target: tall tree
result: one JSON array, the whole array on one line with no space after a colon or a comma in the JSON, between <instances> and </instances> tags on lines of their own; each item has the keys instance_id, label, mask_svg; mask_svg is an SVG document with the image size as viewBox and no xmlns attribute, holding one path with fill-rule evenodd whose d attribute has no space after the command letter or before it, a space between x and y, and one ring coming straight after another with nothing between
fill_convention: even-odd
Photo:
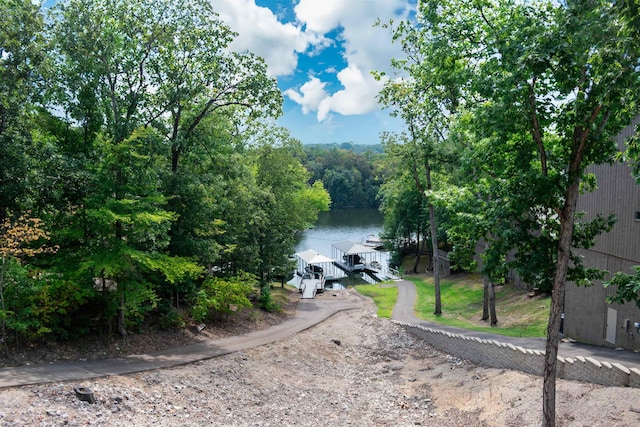
<instances>
[{"instance_id":1,"label":"tall tree","mask_svg":"<svg viewBox=\"0 0 640 427\"><path fill-rule=\"evenodd\" d=\"M31 119L35 106L39 104L41 90L39 86L42 63L44 56L44 24L38 5L28 0L0 0L0 13L2 13L2 25L0 25L0 219L5 217L7 209L20 210L25 201L36 189L32 188L29 182L29 177L37 167L31 155L35 151L31 133L34 126Z\"/></svg>"},{"instance_id":2,"label":"tall tree","mask_svg":"<svg viewBox=\"0 0 640 427\"><path fill-rule=\"evenodd\" d=\"M117 144L109 140L99 141L103 154L101 160L96 164L94 190L85 201L85 212L88 244L81 255L79 272L89 281L96 282L107 302L108 324L114 316L117 321L117 332L127 337L127 325L139 323L148 311L155 308L158 300L157 291L160 282L178 283L198 277L202 272L202 268L186 258L172 257L165 251L169 243L168 232L176 214L165 210L166 200L159 190L161 183L157 140L160 136L150 131L141 130Z\"/></svg>"},{"instance_id":3,"label":"tall tree","mask_svg":"<svg viewBox=\"0 0 640 427\"><path fill-rule=\"evenodd\" d=\"M582 265L579 258L572 254L571 247L588 246L597 232L605 230L611 221L602 217L589 224L576 224L576 202L587 165L609 161L616 149L612 137L637 114L640 80L638 63L640 48L634 2L582 1L553 2L483 1L459 0L446 2L426 1L420 4L421 23L430 36L426 41L432 46L440 47L438 66L454 63L463 65L464 71L453 76L463 76L461 90L466 100L464 107L473 110L482 132L477 136L490 139L492 149L505 158L500 176L509 192L509 204L512 208L512 244L518 260L550 266L553 294L547 336L543 393L543 425L555 425L555 382L559 330L566 279L583 284L600 275Z\"/></svg>"},{"instance_id":4,"label":"tall tree","mask_svg":"<svg viewBox=\"0 0 640 427\"><path fill-rule=\"evenodd\" d=\"M263 304L268 306L270 301L269 292L269 284L272 278L274 269L288 265L288 256L293 252L295 244L295 233L308 227L314 223L319 212L329 210L330 199L321 182L317 181L312 185L308 185L309 173L293 154L302 149L300 142L292 138L286 129L266 127L258 129L253 139L257 145L255 149L256 182L259 188L256 203L257 210L252 212L254 228L255 243L258 250L258 274L261 284L261 296Z\"/></svg>"},{"instance_id":5,"label":"tall tree","mask_svg":"<svg viewBox=\"0 0 640 427\"><path fill-rule=\"evenodd\" d=\"M386 169L394 172L388 173L381 188L380 195L382 201L381 210L384 214L384 222L383 233L385 238L396 242L396 251L399 257L404 250L407 242L415 240L415 260L411 271L418 274L418 267L423 249L423 243L429 235L427 228L429 221L429 211L424 195L415 185L414 177L409 168L406 168L405 144L401 140L402 136L393 134L382 134L384 148L386 155L384 160Z\"/></svg>"},{"instance_id":6,"label":"tall tree","mask_svg":"<svg viewBox=\"0 0 640 427\"><path fill-rule=\"evenodd\" d=\"M409 22L401 22L393 31L393 40L400 43L405 57L391 60L394 68L406 75L406 79L387 80L378 100L384 105L394 108L394 113L403 119L407 127L407 136L406 164L411 171L416 188L427 199L429 215L429 226L435 289L435 314L440 315L442 310L440 291L440 262L436 211L432 193L435 187L433 183L434 171L443 170L450 159L446 141L452 115L457 110L458 101L457 85L450 81L448 75L430 62L434 54L429 48L428 33L422 31Z\"/></svg>"},{"instance_id":7,"label":"tall tree","mask_svg":"<svg viewBox=\"0 0 640 427\"><path fill-rule=\"evenodd\" d=\"M90 0L72 0L58 5L54 13L54 57L60 63L58 79L60 83L59 98L74 119L91 129L98 123L105 123L110 136L117 143L127 138L134 129L140 126L153 126L165 136L168 145L172 172L178 171L180 156L196 143L192 135L204 118L220 108L234 106L236 115L278 117L283 100L274 79L267 76L264 61L250 53L231 53L228 48L235 35L218 17L207 0L154 1L150 0L120 0L105 2Z\"/></svg>"}]
</instances>

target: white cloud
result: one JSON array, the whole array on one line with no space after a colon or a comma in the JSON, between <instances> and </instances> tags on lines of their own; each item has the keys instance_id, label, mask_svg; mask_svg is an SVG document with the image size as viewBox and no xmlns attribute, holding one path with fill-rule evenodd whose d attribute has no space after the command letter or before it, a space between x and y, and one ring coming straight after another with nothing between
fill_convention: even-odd
<instances>
[{"instance_id":1,"label":"white cloud","mask_svg":"<svg viewBox=\"0 0 640 427\"><path fill-rule=\"evenodd\" d=\"M299 21L306 25L307 31L315 31L323 35L340 27L344 48L343 57L347 63L346 68L338 72L338 78L343 88L323 100L319 105L318 120L325 120L333 112L345 115L367 114L379 108L375 98L382 84L371 77L370 72L375 70L391 73L391 58L402 56L399 46L392 44L390 31L379 26L373 26L378 19L384 24L391 19L398 20L405 19L410 7L408 0L324 0L320 2L316 0L301 0L294 9Z\"/></svg>"},{"instance_id":2,"label":"white cloud","mask_svg":"<svg viewBox=\"0 0 640 427\"><path fill-rule=\"evenodd\" d=\"M341 26L345 49L344 56L348 63L367 70L388 70L390 66L390 59L400 54L400 47L392 43L390 31L379 26L374 27L374 23L378 20L382 23L387 23L391 19L398 21L406 18L409 10L416 7L410 5L408 0L310 0L300 0L294 10L299 21L306 25L307 30L313 31L323 35Z\"/></svg>"},{"instance_id":3,"label":"white cloud","mask_svg":"<svg viewBox=\"0 0 640 427\"><path fill-rule=\"evenodd\" d=\"M316 34L304 32L301 27L290 23L281 23L270 9L257 6L254 0L212 0L213 9L220 15L221 20L228 24L238 35L230 47L237 51L249 51L265 59L268 67L268 73L273 76L283 76L292 74L296 69L298 62L298 54L307 50L309 46L325 43L324 39Z\"/></svg>"},{"instance_id":4,"label":"white cloud","mask_svg":"<svg viewBox=\"0 0 640 427\"><path fill-rule=\"evenodd\" d=\"M309 81L302 85L299 91L292 89L285 90L285 94L295 102L301 105L303 113L307 114L312 111L317 111L322 102L327 99L328 94L325 90L326 83L321 82L318 78L311 76L310 77Z\"/></svg>"},{"instance_id":5,"label":"white cloud","mask_svg":"<svg viewBox=\"0 0 640 427\"><path fill-rule=\"evenodd\" d=\"M328 118L331 111L344 115L353 115L366 114L377 110L379 107L377 103L376 96L381 88L383 83L375 80L370 74L364 73L356 66L350 66L339 72L337 77L344 88L325 98L318 104L318 120L323 121Z\"/></svg>"},{"instance_id":6,"label":"white cloud","mask_svg":"<svg viewBox=\"0 0 640 427\"><path fill-rule=\"evenodd\" d=\"M313 56L333 42L326 37L329 32L338 29L344 51L342 55L347 65L341 70L335 69L334 64L327 64L323 73L337 73L338 82L343 86L332 94L327 91L329 81L321 81L322 74L316 74L300 87L287 89L284 94L301 106L303 113L316 112L319 121L329 120L331 113L346 115L368 114L378 108L375 98L382 85L370 76L371 70L382 71L391 74L390 58L402 56L398 46L392 44L390 30L372 26L378 18L384 23L392 19L397 21L406 18L411 3L415 4L414 0L293 0L297 23L281 23L273 12L267 8L257 6L254 0L211 0L214 8L231 28L239 34L231 47L235 50L247 50L265 58L270 76L292 76L298 66L299 55Z\"/></svg>"}]
</instances>

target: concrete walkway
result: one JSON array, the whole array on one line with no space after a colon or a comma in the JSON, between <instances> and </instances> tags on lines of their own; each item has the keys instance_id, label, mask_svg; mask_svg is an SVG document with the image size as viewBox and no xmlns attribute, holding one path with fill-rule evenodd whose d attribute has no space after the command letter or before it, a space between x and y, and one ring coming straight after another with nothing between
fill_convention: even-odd
<instances>
[{"instance_id":1,"label":"concrete walkway","mask_svg":"<svg viewBox=\"0 0 640 427\"><path fill-rule=\"evenodd\" d=\"M295 317L267 329L245 334L207 341L183 347L169 349L148 354L136 355L113 359L55 363L40 365L0 368L0 388L63 381L79 380L138 372L178 366L231 353L256 347L290 337L323 321L341 311L360 308L363 304L350 301L332 300L328 295L326 299L299 300Z\"/></svg>"},{"instance_id":2,"label":"concrete walkway","mask_svg":"<svg viewBox=\"0 0 640 427\"><path fill-rule=\"evenodd\" d=\"M468 330L434 323L416 318L414 314L414 308L417 295L415 286L411 281L402 280L395 283L399 290L398 299L393 311L392 318L399 321L423 326L429 328L443 330L455 334L477 337L482 339L508 343L528 349L545 351L546 338L526 338L510 337L491 333ZM630 351L570 342L560 342L558 352L561 357L575 359L576 356L591 357L599 361L616 362L628 368L640 368L640 354Z\"/></svg>"},{"instance_id":3,"label":"concrete walkway","mask_svg":"<svg viewBox=\"0 0 640 427\"><path fill-rule=\"evenodd\" d=\"M148 354L136 355L113 359L56 363L40 365L0 368L0 388L63 381L81 380L173 367L182 365L256 347L287 338L311 327L342 311L361 308L363 304L352 301L334 300L327 298L301 299L294 317L282 323L264 330L199 343L183 347L174 348ZM414 309L416 297L416 288L412 282L402 280L395 283L399 290L398 299L393 311L393 319L462 335L473 336L508 343L530 349L544 350L545 338L515 338L489 333L472 331L428 322L415 318ZM640 368L640 355L633 352L573 343L561 342L558 355L566 357L586 356L601 361L616 362L629 368Z\"/></svg>"}]
</instances>

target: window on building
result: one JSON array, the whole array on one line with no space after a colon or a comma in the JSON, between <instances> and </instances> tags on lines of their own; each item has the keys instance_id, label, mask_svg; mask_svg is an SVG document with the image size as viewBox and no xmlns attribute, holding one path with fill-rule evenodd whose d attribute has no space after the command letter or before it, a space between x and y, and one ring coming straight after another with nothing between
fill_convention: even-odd
<instances>
[{"instance_id":1,"label":"window on building","mask_svg":"<svg viewBox=\"0 0 640 427\"><path fill-rule=\"evenodd\" d=\"M639 211L635 211L634 220L638 222L640 222L640 209Z\"/></svg>"}]
</instances>

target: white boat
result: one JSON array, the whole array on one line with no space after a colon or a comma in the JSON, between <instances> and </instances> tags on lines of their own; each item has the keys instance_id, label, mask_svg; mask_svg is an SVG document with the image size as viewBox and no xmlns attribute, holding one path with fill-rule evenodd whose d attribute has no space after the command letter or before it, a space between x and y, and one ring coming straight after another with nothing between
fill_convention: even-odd
<instances>
[{"instance_id":1,"label":"white boat","mask_svg":"<svg viewBox=\"0 0 640 427\"><path fill-rule=\"evenodd\" d=\"M383 248L384 244L383 240L378 237L374 234L369 234L366 239L364 244L363 245L374 248L379 249Z\"/></svg>"}]
</instances>

